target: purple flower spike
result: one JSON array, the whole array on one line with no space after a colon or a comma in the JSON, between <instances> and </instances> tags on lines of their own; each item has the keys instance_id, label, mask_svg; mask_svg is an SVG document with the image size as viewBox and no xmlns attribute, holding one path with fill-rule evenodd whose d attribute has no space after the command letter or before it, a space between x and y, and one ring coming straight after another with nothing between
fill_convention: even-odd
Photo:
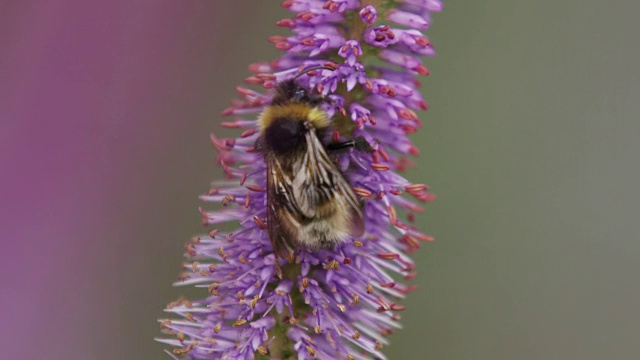
<instances>
[{"instance_id":1,"label":"purple flower spike","mask_svg":"<svg viewBox=\"0 0 640 360\"><path fill-rule=\"evenodd\" d=\"M416 267L408 255L433 238L422 233L413 223L416 213L424 210L420 204L435 200L426 185L411 183L398 174L413 164L410 158L420 153L407 136L423 127L416 111L428 109L416 78L430 73L419 57L435 55L431 43L420 30L428 27L433 12L442 10L440 0L398 0L364 6L357 0L284 0L281 5L294 14L276 25L292 30L290 36L272 36L268 40L284 53L279 59L250 65L251 76L245 79L246 86L236 87L239 98L223 114L234 119L221 125L238 131L238 137L224 139L211 135L211 142L218 151L217 159L227 179L214 182L210 190L201 199L214 205L199 210L209 231L194 238L185 248L188 259L177 285L194 285L207 295L198 300L180 299L168 305L166 310L174 319L161 320L162 331L174 337L158 340L175 347L167 353L175 359L386 359L382 351L390 334L400 327L399 314L405 307L398 303L416 287L404 284L416 276ZM332 248L308 249L301 245L287 262L274 254L267 230L267 188L265 159L255 150L260 112L271 102L273 88L283 81L294 78L299 85L313 92L326 95L328 100L320 106L332 119L335 129L330 141L342 141L363 137L374 150L370 153L354 149L329 154L331 159L345 175L354 192L364 204L365 233ZM385 19L404 28L375 24L378 19Z\"/></svg>"}]
</instances>

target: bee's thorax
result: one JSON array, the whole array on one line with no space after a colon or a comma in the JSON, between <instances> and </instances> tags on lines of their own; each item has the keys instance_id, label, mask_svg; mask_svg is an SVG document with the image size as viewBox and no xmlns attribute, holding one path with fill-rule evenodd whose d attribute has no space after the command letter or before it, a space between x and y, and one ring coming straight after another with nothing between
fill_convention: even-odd
<instances>
[{"instance_id":1,"label":"bee's thorax","mask_svg":"<svg viewBox=\"0 0 640 360\"><path fill-rule=\"evenodd\" d=\"M264 132L264 140L269 149L279 154L284 154L291 153L304 148L306 142L305 137L306 132L310 131L305 122L300 119L284 118L276 118Z\"/></svg>"}]
</instances>

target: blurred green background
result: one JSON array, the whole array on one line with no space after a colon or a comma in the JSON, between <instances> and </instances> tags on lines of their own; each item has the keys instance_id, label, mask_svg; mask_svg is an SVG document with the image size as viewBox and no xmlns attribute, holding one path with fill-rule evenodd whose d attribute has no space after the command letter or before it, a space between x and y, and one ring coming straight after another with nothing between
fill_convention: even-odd
<instances>
[{"instance_id":1,"label":"blurred green background","mask_svg":"<svg viewBox=\"0 0 640 360\"><path fill-rule=\"evenodd\" d=\"M640 61L638 45L640 2L580 0L453 1L445 1L445 12L436 15L428 34L439 55L426 61L432 75L422 83L431 110L421 114L425 127L413 138L421 149L418 165L406 175L411 181L428 183L439 197L419 219L422 228L438 239L416 254L419 288L405 300L404 330L394 335L387 353L390 359L632 359L640 358L640 276L639 211ZM0 38L2 76L0 158L3 174L2 307L2 359L163 359L163 345L153 342L164 305L181 295L200 293L170 286L181 270L183 244L201 229L197 198L219 174L208 138L247 72L247 64L279 56L265 38L286 32L273 24L288 15L276 2L238 1L116 1L104 3L15 1L2 4Z\"/></svg>"}]
</instances>

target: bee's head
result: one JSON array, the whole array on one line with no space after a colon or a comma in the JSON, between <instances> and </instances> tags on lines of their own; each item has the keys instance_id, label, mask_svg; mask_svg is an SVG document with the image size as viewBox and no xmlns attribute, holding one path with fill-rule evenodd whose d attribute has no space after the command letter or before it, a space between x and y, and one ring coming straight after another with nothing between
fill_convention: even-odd
<instances>
[{"instance_id":1,"label":"bee's head","mask_svg":"<svg viewBox=\"0 0 640 360\"><path fill-rule=\"evenodd\" d=\"M317 95L312 95L304 88L298 84L296 80L292 79L292 80L283 81L278 84L275 90L275 94L272 100L272 105L281 105L289 103L293 103L314 104L316 101Z\"/></svg>"},{"instance_id":2,"label":"bee's head","mask_svg":"<svg viewBox=\"0 0 640 360\"><path fill-rule=\"evenodd\" d=\"M326 100L324 96L315 93L302 87L297 80L300 77L304 75L308 75L317 70L330 70L334 72L335 68L323 65L321 66L316 66L306 69L291 79L279 82L275 89L275 95L272 101L272 105L282 105L288 103L299 103L317 106Z\"/></svg>"},{"instance_id":3,"label":"bee's head","mask_svg":"<svg viewBox=\"0 0 640 360\"><path fill-rule=\"evenodd\" d=\"M309 96L306 90L300 86L299 87L296 83L296 87L294 90L291 98L293 102L308 102L304 100L308 100Z\"/></svg>"}]
</instances>

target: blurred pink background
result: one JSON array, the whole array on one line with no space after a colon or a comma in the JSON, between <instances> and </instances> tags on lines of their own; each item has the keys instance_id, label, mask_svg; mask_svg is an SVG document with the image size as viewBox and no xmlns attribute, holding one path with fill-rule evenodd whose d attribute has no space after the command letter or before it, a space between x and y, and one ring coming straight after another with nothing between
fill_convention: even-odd
<instances>
[{"instance_id":1,"label":"blurred pink background","mask_svg":"<svg viewBox=\"0 0 640 360\"><path fill-rule=\"evenodd\" d=\"M208 140L218 114L231 98L239 76L220 81L219 71L241 74L252 59L233 59L224 56L226 49L241 46L224 31L240 4L217 2L133 1L88 2L84 1L50 2L17 1L3 4L0 12L2 88L0 98L0 167L2 171L2 196L0 270L2 281L0 342L4 359L113 359L161 357L162 346L152 342L159 332L155 319L162 316L163 306L179 293L170 286L180 270L183 243L199 228L197 195L206 190L214 175L213 156ZM245 20L271 27L272 21L251 18L250 13Z\"/></svg>"}]
</instances>

